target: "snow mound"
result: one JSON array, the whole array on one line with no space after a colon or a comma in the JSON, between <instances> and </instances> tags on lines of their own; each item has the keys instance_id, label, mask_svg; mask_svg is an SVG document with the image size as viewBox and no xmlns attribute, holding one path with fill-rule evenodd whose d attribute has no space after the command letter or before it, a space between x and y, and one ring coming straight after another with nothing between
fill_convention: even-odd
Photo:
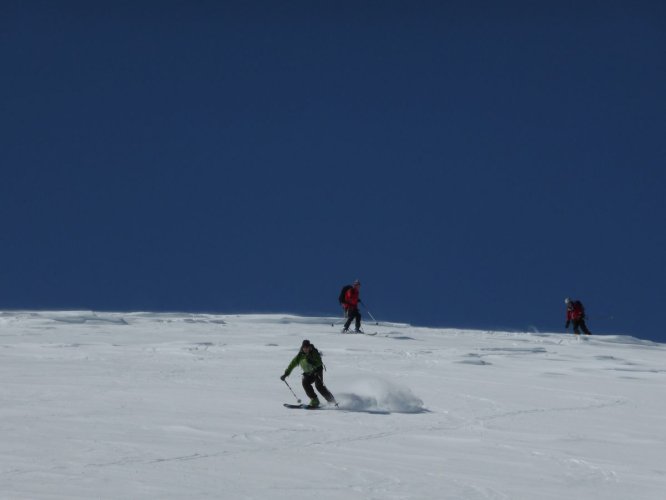
<instances>
[{"instance_id":1,"label":"snow mound","mask_svg":"<svg viewBox=\"0 0 666 500\"><path fill-rule=\"evenodd\" d=\"M352 392L336 394L336 399L341 409L351 411L377 413L420 413L426 411L422 400L413 394L410 389L386 380L377 378L357 380L350 388Z\"/></svg>"}]
</instances>

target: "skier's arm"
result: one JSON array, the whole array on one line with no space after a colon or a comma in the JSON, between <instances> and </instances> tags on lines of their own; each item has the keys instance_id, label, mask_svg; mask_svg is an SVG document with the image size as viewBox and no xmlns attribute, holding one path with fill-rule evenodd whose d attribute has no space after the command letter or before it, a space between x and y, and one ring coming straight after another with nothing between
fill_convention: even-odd
<instances>
[{"instance_id":1,"label":"skier's arm","mask_svg":"<svg viewBox=\"0 0 666 500\"><path fill-rule=\"evenodd\" d=\"M285 377L289 376L292 371L299 363L301 355L301 353L299 353L299 354L295 356L288 366L284 373Z\"/></svg>"}]
</instances>

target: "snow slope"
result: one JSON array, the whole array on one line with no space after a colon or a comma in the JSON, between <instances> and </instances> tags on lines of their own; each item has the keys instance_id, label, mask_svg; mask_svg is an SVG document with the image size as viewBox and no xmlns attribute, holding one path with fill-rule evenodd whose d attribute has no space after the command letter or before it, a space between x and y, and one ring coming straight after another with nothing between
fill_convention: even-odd
<instances>
[{"instance_id":1,"label":"snow slope","mask_svg":"<svg viewBox=\"0 0 666 500\"><path fill-rule=\"evenodd\" d=\"M378 335L342 335L331 319L273 315L216 315L76 312L0 312L0 498L7 499L379 499L665 499L666 492L666 346L617 335L581 338L565 335L427 329L398 324L365 327ZM282 403L296 401L279 377L306 337L324 354L326 384L339 400L341 408L310 411L284 409ZM305 399L297 369L288 380L300 398Z\"/></svg>"}]
</instances>

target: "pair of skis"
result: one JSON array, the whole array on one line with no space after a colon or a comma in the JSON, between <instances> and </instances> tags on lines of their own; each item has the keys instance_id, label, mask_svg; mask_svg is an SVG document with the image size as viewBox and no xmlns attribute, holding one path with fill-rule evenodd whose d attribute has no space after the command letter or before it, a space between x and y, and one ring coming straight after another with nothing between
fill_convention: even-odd
<instances>
[{"instance_id":1,"label":"pair of skis","mask_svg":"<svg viewBox=\"0 0 666 500\"><path fill-rule=\"evenodd\" d=\"M292 404L284 403L283 406L287 408L295 409L299 409L316 410L321 408L322 407L316 406L312 406L305 404Z\"/></svg>"},{"instance_id":2,"label":"pair of skis","mask_svg":"<svg viewBox=\"0 0 666 500\"><path fill-rule=\"evenodd\" d=\"M329 410L334 409L339 409L339 406L337 404L333 405L317 406L311 406L307 404L295 404L283 403L283 406L287 408L294 409L316 410L327 409Z\"/></svg>"}]
</instances>

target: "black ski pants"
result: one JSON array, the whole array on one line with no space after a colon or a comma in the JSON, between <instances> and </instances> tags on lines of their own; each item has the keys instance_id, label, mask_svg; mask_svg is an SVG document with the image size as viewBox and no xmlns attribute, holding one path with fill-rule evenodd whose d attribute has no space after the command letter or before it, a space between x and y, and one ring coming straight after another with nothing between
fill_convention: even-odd
<instances>
[{"instance_id":1,"label":"black ski pants","mask_svg":"<svg viewBox=\"0 0 666 500\"><path fill-rule=\"evenodd\" d=\"M304 373L302 379L302 385L308 397L312 399L317 398L317 395L312 387L313 382L321 395L329 402L334 400L333 396L323 383L323 368L308 373Z\"/></svg>"},{"instance_id":2,"label":"black ski pants","mask_svg":"<svg viewBox=\"0 0 666 500\"><path fill-rule=\"evenodd\" d=\"M573 330L576 335L579 335L581 330L587 335L591 335L591 333L587 327L584 319L577 320L573 319L572 322L573 326Z\"/></svg>"},{"instance_id":3,"label":"black ski pants","mask_svg":"<svg viewBox=\"0 0 666 500\"><path fill-rule=\"evenodd\" d=\"M353 321L355 320L355 330L359 330L361 326L361 314L358 307L351 307L346 309L345 313L347 318L347 320L344 325L344 330L347 330Z\"/></svg>"}]
</instances>

